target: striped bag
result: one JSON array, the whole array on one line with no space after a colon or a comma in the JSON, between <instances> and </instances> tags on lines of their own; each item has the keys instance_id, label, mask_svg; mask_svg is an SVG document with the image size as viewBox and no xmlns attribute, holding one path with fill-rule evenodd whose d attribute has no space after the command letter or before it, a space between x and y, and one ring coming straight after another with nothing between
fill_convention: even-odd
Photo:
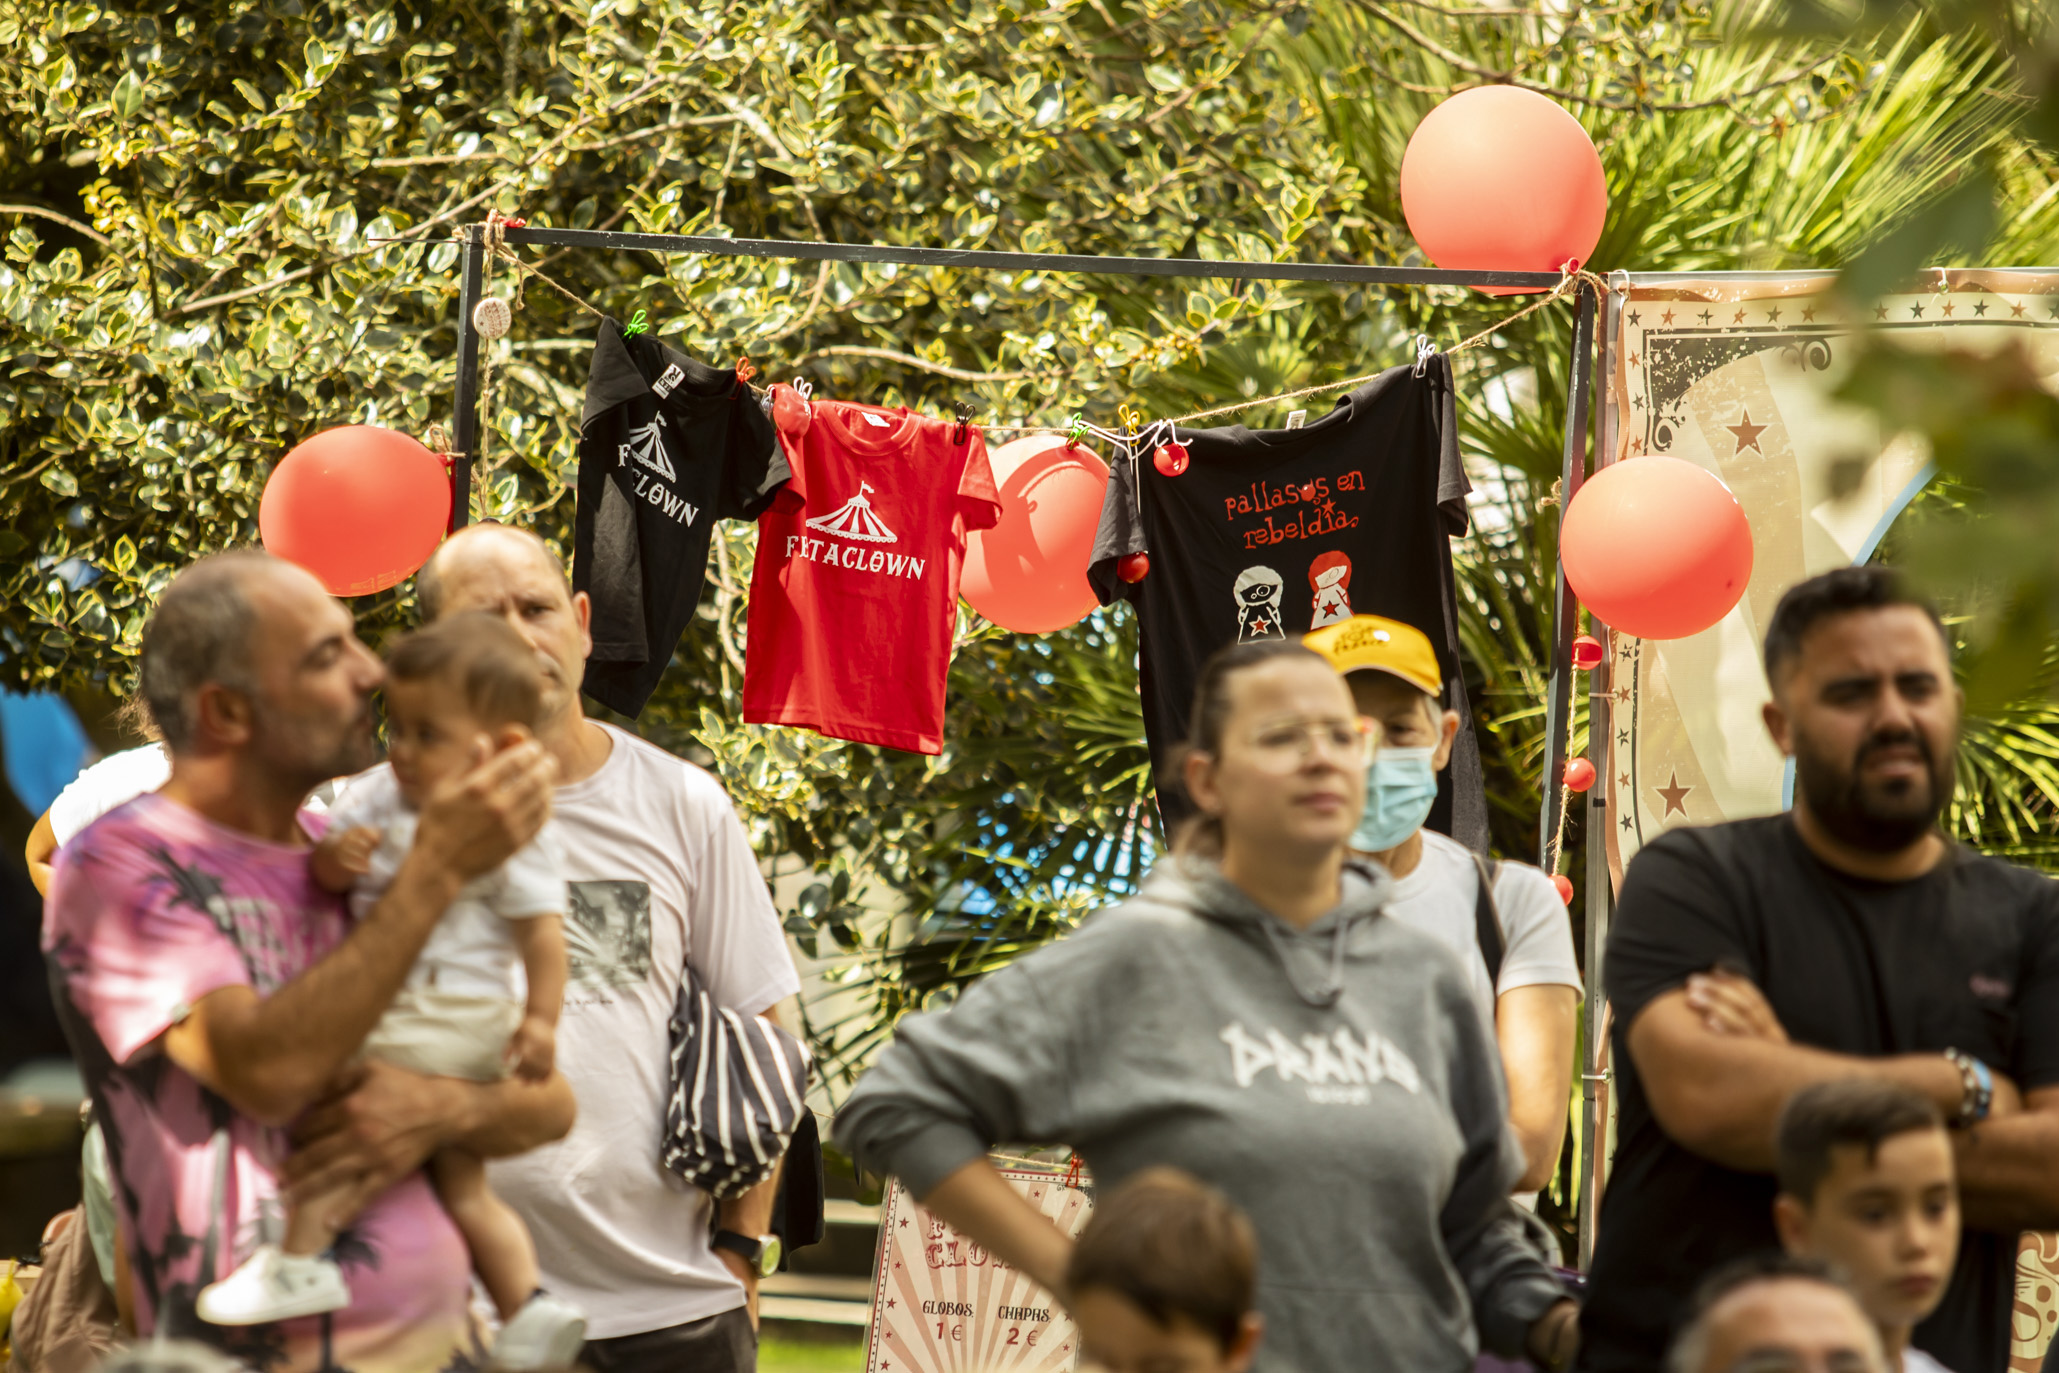
<instances>
[{"instance_id":1,"label":"striped bag","mask_svg":"<svg viewBox=\"0 0 2059 1373\"><path fill-rule=\"evenodd\" d=\"M659 1157L665 1166L693 1186L718 1198L735 1197L770 1176L786 1149L805 1109L811 1055L800 1041L760 1017L717 1007L691 968L686 968L670 1025L670 1096Z\"/></svg>"}]
</instances>

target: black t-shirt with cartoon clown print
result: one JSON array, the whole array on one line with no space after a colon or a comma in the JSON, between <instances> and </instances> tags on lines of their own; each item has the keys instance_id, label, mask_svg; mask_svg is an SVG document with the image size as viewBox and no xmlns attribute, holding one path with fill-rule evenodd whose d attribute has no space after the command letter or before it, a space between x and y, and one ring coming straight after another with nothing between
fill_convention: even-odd
<instances>
[{"instance_id":1,"label":"black t-shirt with cartoon clown print","mask_svg":"<svg viewBox=\"0 0 2059 1373\"><path fill-rule=\"evenodd\" d=\"M1231 642L1290 637L1367 612L1421 628L1436 649L1448 704L1460 714L1462 727L1429 824L1476 848L1485 847L1486 817L1478 749L1459 665L1450 537L1466 532L1468 482L1460 462L1450 362L1439 355L1416 376L1412 364L1394 368L1341 398L1329 413L1299 429L1255 431L1239 426L1178 432L1191 461L1177 477L1159 472L1147 447L1135 463L1115 462L1096 538L1089 578L1104 605L1127 599L1140 615L1141 699L1153 765L1161 774L1168 753L1185 736L1198 672L1212 652ZM1149 554L1149 572L1136 584L1121 580L1117 564L1137 551ZM1187 813L1183 797L1162 788L1158 804L1168 825Z\"/></svg>"}]
</instances>

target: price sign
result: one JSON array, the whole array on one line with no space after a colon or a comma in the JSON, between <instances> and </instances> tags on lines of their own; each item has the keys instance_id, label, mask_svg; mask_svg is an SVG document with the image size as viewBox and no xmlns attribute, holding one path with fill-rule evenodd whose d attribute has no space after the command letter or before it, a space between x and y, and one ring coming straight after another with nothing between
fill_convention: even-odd
<instances>
[{"instance_id":1,"label":"price sign","mask_svg":"<svg viewBox=\"0 0 2059 1373\"><path fill-rule=\"evenodd\" d=\"M1005 1369L1012 1373L1064 1373L1079 1366L1078 1340L1072 1320L1046 1290L919 1206L897 1180L889 1184L882 1211L866 1373L978 1373ZM1092 1208L1087 1193L1058 1174L1003 1168L1000 1175L1069 1236L1077 1236Z\"/></svg>"}]
</instances>

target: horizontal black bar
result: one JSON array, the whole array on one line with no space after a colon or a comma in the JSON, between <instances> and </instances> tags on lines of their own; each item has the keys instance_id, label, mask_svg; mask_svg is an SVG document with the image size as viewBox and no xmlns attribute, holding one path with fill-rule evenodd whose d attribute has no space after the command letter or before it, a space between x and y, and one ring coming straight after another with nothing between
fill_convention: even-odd
<instances>
[{"instance_id":1,"label":"horizontal black bar","mask_svg":"<svg viewBox=\"0 0 2059 1373\"><path fill-rule=\"evenodd\" d=\"M1376 285L1426 285L1552 288L1562 280L1555 272L1472 271L1335 264L1043 254L691 236L542 228L509 228L503 231L508 244L787 259L890 263L916 266L1225 279L1307 280Z\"/></svg>"}]
</instances>

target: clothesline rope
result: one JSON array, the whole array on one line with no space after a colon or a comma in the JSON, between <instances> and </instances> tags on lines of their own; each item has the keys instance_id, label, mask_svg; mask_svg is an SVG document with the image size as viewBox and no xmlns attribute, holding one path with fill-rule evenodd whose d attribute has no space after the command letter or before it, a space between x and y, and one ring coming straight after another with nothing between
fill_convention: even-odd
<instances>
[{"instance_id":1,"label":"clothesline rope","mask_svg":"<svg viewBox=\"0 0 2059 1373\"><path fill-rule=\"evenodd\" d=\"M1518 321L1566 296L1569 290L1584 281L1602 297L1612 290L1607 281L1596 273L1568 265L1561 269L1561 279L1548 293L1442 351L1449 356L1471 349ZM1254 398L1154 422L1176 426L1358 386L1376 379L1382 373L1378 372ZM522 259L504 240L505 218L494 211L486 223L485 246L490 255L504 260L522 273L537 279L595 318L608 318L606 311ZM988 433L1001 432L1020 435L1068 435L1073 427L995 424L981 427ZM1114 442L1124 442L1124 436L1088 424L1087 429Z\"/></svg>"}]
</instances>

